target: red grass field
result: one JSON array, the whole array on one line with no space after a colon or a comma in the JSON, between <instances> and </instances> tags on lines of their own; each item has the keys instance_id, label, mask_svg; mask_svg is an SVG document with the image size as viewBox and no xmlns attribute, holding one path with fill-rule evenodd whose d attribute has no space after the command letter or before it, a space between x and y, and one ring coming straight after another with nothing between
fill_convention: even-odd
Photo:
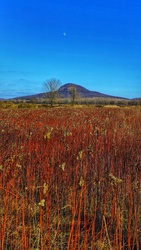
<instances>
[{"instance_id":1,"label":"red grass field","mask_svg":"<svg viewBox=\"0 0 141 250\"><path fill-rule=\"evenodd\" d=\"M133 250L141 250L141 108L99 108L91 107L75 108L59 107L61 108L35 109L10 109L0 110L0 250L100 250L120 250L124 249Z\"/></svg>"}]
</instances>

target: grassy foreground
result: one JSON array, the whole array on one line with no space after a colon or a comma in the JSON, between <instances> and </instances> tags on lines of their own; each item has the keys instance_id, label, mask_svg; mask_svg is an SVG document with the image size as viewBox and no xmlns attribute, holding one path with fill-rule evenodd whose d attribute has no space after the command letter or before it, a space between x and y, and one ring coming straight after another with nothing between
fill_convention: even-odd
<instances>
[{"instance_id":1,"label":"grassy foreground","mask_svg":"<svg viewBox=\"0 0 141 250\"><path fill-rule=\"evenodd\" d=\"M38 109L0 109L0 229L0 250L69 250L101 250L105 249L110 250L120 250L124 249L137 250L141 250L141 128L141 107L129 108L103 108L85 107L81 108L73 107L58 108Z\"/></svg>"}]
</instances>

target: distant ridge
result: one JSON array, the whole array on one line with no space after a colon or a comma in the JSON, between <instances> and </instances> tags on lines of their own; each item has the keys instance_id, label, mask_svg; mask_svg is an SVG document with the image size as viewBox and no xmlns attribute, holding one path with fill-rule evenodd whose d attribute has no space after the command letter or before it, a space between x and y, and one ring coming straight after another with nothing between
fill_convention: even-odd
<instances>
[{"instance_id":1,"label":"distant ridge","mask_svg":"<svg viewBox=\"0 0 141 250\"><path fill-rule=\"evenodd\" d=\"M111 98L115 98L126 99L126 98L114 96L109 95L94 91L91 91L80 85L79 85L72 83L67 83L65 84L59 88L59 93L60 97L64 98L68 98L70 96L69 92L69 88L71 87L75 87L76 88L76 92L77 92L80 98L92 98L96 97Z\"/></svg>"},{"instance_id":2,"label":"distant ridge","mask_svg":"<svg viewBox=\"0 0 141 250\"><path fill-rule=\"evenodd\" d=\"M121 97L117 96L113 96L105 94L95 91L91 91L80 85L72 83L66 83L59 88L58 93L60 98L68 98L70 97L69 88L71 87L75 87L76 89L77 95L78 93L79 98L93 98L95 97L110 98L127 99L128 101L128 98ZM37 94L25 96L13 98L11 99L27 100L39 98L45 98L46 94L47 93L41 93Z\"/></svg>"}]
</instances>

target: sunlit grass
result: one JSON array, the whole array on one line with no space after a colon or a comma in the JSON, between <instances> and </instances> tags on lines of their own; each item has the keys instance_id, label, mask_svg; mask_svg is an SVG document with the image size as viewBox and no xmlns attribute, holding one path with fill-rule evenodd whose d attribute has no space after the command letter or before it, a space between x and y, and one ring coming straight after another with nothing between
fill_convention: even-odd
<instances>
[{"instance_id":1,"label":"sunlit grass","mask_svg":"<svg viewBox=\"0 0 141 250\"><path fill-rule=\"evenodd\" d=\"M47 250L51 249L68 250L78 249L89 250L114 249L118 250L123 249L135 249L140 250L141 242L141 206L140 202L141 196L141 107L136 107L132 108L108 107L104 108L86 107L66 107L31 109L2 109L0 113L0 223L0 250L37 249Z\"/></svg>"}]
</instances>

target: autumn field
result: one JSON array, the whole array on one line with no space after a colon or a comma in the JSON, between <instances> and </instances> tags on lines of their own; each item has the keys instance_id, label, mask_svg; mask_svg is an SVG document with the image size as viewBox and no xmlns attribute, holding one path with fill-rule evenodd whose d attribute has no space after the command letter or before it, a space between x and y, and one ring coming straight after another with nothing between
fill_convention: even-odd
<instances>
[{"instance_id":1,"label":"autumn field","mask_svg":"<svg viewBox=\"0 0 141 250\"><path fill-rule=\"evenodd\" d=\"M0 109L0 250L106 250L141 250L141 107L121 108L103 107L105 108L87 107L58 107L54 108L26 109Z\"/></svg>"}]
</instances>

